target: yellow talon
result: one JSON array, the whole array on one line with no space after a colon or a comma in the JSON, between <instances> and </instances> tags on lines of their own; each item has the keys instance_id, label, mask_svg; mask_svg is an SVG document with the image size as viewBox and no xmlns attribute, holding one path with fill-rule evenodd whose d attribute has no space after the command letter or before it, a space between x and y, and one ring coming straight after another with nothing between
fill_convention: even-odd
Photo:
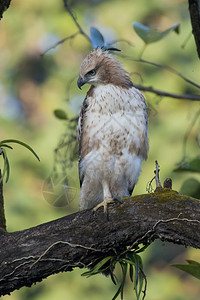
<instances>
[{"instance_id":1,"label":"yellow talon","mask_svg":"<svg viewBox=\"0 0 200 300\"><path fill-rule=\"evenodd\" d=\"M108 214L107 213L107 207L109 203L113 203L116 201L112 198L108 198L106 199L105 199L99 204L95 207L94 207L93 211L94 209L94 213L96 211L102 206L104 207L104 213Z\"/></svg>"}]
</instances>

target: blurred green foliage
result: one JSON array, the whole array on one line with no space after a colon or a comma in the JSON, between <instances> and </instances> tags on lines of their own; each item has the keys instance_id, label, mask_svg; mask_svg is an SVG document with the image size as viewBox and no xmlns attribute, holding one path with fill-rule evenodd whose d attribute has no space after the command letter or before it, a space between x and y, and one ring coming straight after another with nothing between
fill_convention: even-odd
<instances>
[{"instance_id":1,"label":"blurred green foliage","mask_svg":"<svg viewBox=\"0 0 200 300\"><path fill-rule=\"evenodd\" d=\"M41 56L47 49L63 39L77 32L75 24L64 8L63 1L14 0L0 23L0 140L11 138L22 140L33 147L41 160L40 164L16 145L16 151L9 153L9 160L12 167L12 172L9 182L4 185L4 196L8 231L21 230L60 217L78 210L78 197L79 189L76 144L71 139L76 133L76 118L87 90L86 86L81 92L76 85L80 64L85 56L92 48L88 41L81 35L76 35ZM198 82L199 78L199 63L193 38L189 39L183 50L181 47L191 30L187 1L171 0L158 1L132 0L100 1L73 1L72 9L82 27L88 35L91 26L97 28L102 34L106 43L115 42L114 44L127 58L118 57L131 76L133 82L173 93L199 93L198 89L182 80L179 76L161 68L137 60L143 46L143 42L134 31L132 26L133 22L138 22L162 32L177 23L180 23L180 35L172 33L157 43L148 45L143 56L144 59L171 66L192 80ZM145 193L146 183L153 177L154 161L157 159L161 167L161 181L170 176L173 181L173 188L179 191L184 182L190 178L199 182L199 173L172 172L183 158L183 146L185 133L199 108L199 102L186 101L159 97L153 94L145 93L149 111L149 131L150 149L148 161L143 163L142 172L134 194ZM147 295L149 300L199 300L200 290L197 279L189 276L182 276L181 272L170 267L171 263L181 264L187 259L200 260L199 251L171 245L165 245L155 242L143 253L144 269L148 279ZM115 287L111 285L109 279L101 275L91 280L81 277L82 270L76 270L70 273L54 275L33 287L22 289L2 298L12 300L27 299L48 300L60 298L73 300L78 299L111 299L115 292ZM190 131L187 140L187 150L184 158L188 163L199 155L199 118ZM69 120L58 121L54 114L57 109L65 111ZM124 289L125 299L133 299L131 280ZM71 124L70 119L75 119Z\"/></svg>"},{"instance_id":2,"label":"blurred green foliage","mask_svg":"<svg viewBox=\"0 0 200 300\"><path fill-rule=\"evenodd\" d=\"M200 280L200 263L197 262L192 260L187 260L188 264L186 265L178 264L172 265L175 267L187 273L188 273L197 278Z\"/></svg>"}]
</instances>

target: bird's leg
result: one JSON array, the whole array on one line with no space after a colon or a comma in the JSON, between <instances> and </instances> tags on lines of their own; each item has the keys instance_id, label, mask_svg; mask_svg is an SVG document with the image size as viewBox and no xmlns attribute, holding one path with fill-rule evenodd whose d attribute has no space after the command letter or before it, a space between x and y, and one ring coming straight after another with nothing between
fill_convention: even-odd
<instances>
[{"instance_id":1,"label":"bird's leg","mask_svg":"<svg viewBox=\"0 0 200 300\"><path fill-rule=\"evenodd\" d=\"M114 203L116 200L120 202L120 200L112 198L109 188L108 183L105 181L103 181L102 184L104 199L102 202L95 207L93 208L94 212L98 210L99 208L103 206L104 208L104 213L107 217L108 218L107 208L109 203Z\"/></svg>"}]
</instances>

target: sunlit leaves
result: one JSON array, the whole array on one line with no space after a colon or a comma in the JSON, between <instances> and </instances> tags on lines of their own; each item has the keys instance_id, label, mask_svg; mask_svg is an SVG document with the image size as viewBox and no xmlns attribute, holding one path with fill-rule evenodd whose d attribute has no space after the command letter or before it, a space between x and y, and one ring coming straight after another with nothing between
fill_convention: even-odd
<instances>
[{"instance_id":1,"label":"sunlit leaves","mask_svg":"<svg viewBox=\"0 0 200 300\"><path fill-rule=\"evenodd\" d=\"M188 273L193 276L197 278L198 279L200 279L200 263L197 262L192 260L187 260L188 264L186 265L180 264L176 264L172 265L172 266L177 268Z\"/></svg>"},{"instance_id":2,"label":"sunlit leaves","mask_svg":"<svg viewBox=\"0 0 200 300\"><path fill-rule=\"evenodd\" d=\"M133 27L135 31L138 35L144 42L146 44L148 44L156 42L162 39L167 36L170 32L175 31L173 32L179 33L179 24L174 24L173 26L162 32L157 31L149 27L137 22L133 22Z\"/></svg>"},{"instance_id":3,"label":"sunlit leaves","mask_svg":"<svg viewBox=\"0 0 200 300\"><path fill-rule=\"evenodd\" d=\"M5 176L5 181L7 182L9 178L10 172L10 166L6 150L5 149L5 148L10 149L12 150L13 148L8 144L13 143L18 144L26 148L27 149L40 161L39 157L38 156L34 150L27 144L21 141L14 139L8 139L0 141L0 155L4 156L3 157L3 163L4 163L3 167L3 171L2 175L3 179Z\"/></svg>"}]
</instances>

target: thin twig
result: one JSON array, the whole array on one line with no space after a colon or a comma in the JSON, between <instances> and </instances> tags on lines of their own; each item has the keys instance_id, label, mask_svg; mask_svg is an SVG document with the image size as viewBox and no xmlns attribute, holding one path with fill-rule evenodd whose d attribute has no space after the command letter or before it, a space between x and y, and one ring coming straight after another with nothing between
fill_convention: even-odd
<instances>
[{"instance_id":1,"label":"thin twig","mask_svg":"<svg viewBox=\"0 0 200 300\"><path fill-rule=\"evenodd\" d=\"M183 79L185 81L191 84L200 89L200 85L193 81L189 79L182 74L178 71L171 67L167 65L164 65L150 61L142 59L139 59L140 62L150 64L157 67L165 69L177 75Z\"/></svg>"},{"instance_id":2,"label":"thin twig","mask_svg":"<svg viewBox=\"0 0 200 300\"><path fill-rule=\"evenodd\" d=\"M157 189L158 187L162 188L162 187L159 177L160 167L157 160L155 162L156 166L156 170L154 171L155 175L156 185Z\"/></svg>"},{"instance_id":3,"label":"thin twig","mask_svg":"<svg viewBox=\"0 0 200 300\"><path fill-rule=\"evenodd\" d=\"M121 53L118 54L118 55L123 58L125 58L136 62L149 64L154 66L157 67L168 70L170 72L175 74L188 83L189 83L194 86L200 89L200 85L193 81L188 78L180 73L180 72L171 67L167 65L164 65L154 62L142 59L134 59L133 57L125 55Z\"/></svg>"},{"instance_id":4,"label":"thin twig","mask_svg":"<svg viewBox=\"0 0 200 300\"><path fill-rule=\"evenodd\" d=\"M153 190L152 183L155 179L156 183L156 188L162 187L159 177L160 167L157 160L155 161L156 169L154 171L155 176L147 183L146 190L149 192L147 193L151 193Z\"/></svg>"},{"instance_id":5,"label":"thin twig","mask_svg":"<svg viewBox=\"0 0 200 300\"><path fill-rule=\"evenodd\" d=\"M141 272L145 283L144 288L143 292L142 290L143 296L142 300L144 300L146 296L147 286L147 278L142 268L140 268L140 272Z\"/></svg>"},{"instance_id":6,"label":"thin twig","mask_svg":"<svg viewBox=\"0 0 200 300\"><path fill-rule=\"evenodd\" d=\"M64 4L65 7L69 14L72 18L80 33L81 34L91 43L90 37L85 33L75 17L71 9L68 4L68 1L67 0L63 0Z\"/></svg>"},{"instance_id":7,"label":"thin twig","mask_svg":"<svg viewBox=\"0 0 200 300\"><path fill-rule=\"evenodd\" d=\"M63 0L64 4L65 7L67 11L72 18L74 22L78 29L78 32L76 32L73 34L57 42L57 43L50 47L41 54L41 56L43 56L49 51L52 49L56 48L59 45L63 43L68 40L70 40L74 38L79 34L81 34L91 43L90 37L86 34L78 22L70 8L67 0Z\"/></svg>"},{"instance_id":8,"label":"thin twig","mask_svg":"<svg viewBox=\"0 0 200 300\"><path fill-rule=\"evenodd\" d=\"M41 54L40 55L40 56L44 56L47 52L55 48L59 45L63 43L68 40L75 38L78 34L80 34L79 30L78 32L76 32L73 34L69 36L64 38L61 40L57 42L52 46L50 47Z\"/></svg>"},{"instance_id":9,"label":"thin twig","mask_svg":"<svg viewBox=\"0 0 200 300\"><path fill-rule=\"evenodd\" d=\"M141 85L135 85L134 83L134 86L140 90L150 92L160 96L172 98L177 99L189 100L194 101L200 101L200 95L184 94L178 94L166 92L161 90L155 89L150 86L148 87Z\"/></svg>"}]
</instances>

